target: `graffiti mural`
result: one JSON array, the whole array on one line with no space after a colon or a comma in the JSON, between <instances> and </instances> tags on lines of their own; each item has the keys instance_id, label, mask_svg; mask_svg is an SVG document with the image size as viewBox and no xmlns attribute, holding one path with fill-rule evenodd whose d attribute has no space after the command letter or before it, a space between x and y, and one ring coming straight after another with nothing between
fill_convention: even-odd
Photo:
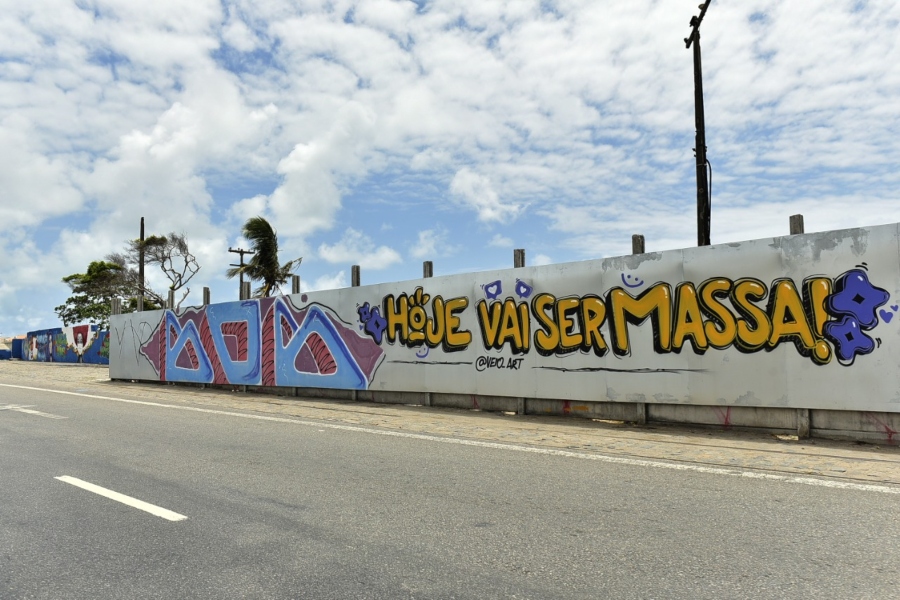
<instances>
[{"instance_id":1,"label":"graffiti mural","mask_svg":"<svg viewBox=\"0 0 900 600\"><path fill-rule=\"evenodd\" d=\"M21 355L16 357L29 361L104 364L109 364L109 336L108 331L99 331L96 325L80 325L29 332L21 346Z\"/></svg>"},{"instance_id":2,"label":"graffiti mural","mask_svg":"<svg viewBox=\"0 0 900 600\"><path fill-rule=\"evenodd\" d=\"M180 312L164 311L114 318L114 356L121 361L121 377L193 382L469 394L589 401L844 408L834 391L847 388L849 381L864 381L873 391L851 408L900 412L900 261L900 224L555 265L466 274L209 306Z\"/></svg>"},{"instance_id":3,"label":"graffiti mural","mask_svg":"<svg viewBox=\"0 0 900 600\"><path fill-rule=\"evenodd\" d=\"M186 309L180 313L166 309L152 334L140 347L140 353L150 362L161 381L243 385L366 389L383 356L383 350L369 339L360 335L325 306L310 304L298 310L288 297L269 298Z\"/></svg>"}]
</instances>

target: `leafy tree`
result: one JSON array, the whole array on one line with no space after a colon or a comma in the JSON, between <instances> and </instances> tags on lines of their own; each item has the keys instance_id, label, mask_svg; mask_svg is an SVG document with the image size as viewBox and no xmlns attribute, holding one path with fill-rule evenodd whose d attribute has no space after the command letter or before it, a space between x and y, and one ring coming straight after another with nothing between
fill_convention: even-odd
<instances>
[{"instance_id":1,"label":"leafy tree","mask_svg":"<svg viewBox=\"0 0 900 600\"><path fill-rule=\"evenodd\" d=\"M62 278L63 282L69 285L73 293L63 304L54 308L57 314L66 326L88 322L107 330L111 308L111 302L113 298L133 295L136 289L128 280L125 267L114 262L100 261L92 261L85 273L73 274ZM136 303L122 308L128 313L136 309Z\"/></svg>"},{"instance_id":2,"label":"leafy tree","mask_svg":"<svg viewBox=\"0 0 900 600\"><path fill-rule=\"evenodd\" d=\"M61 279L71 287L73 294L62 304L54 309L65 325L88 322L108 329L112 298L125 298L122 309L125 313L137 311L137 301L142 289L139 273L140 251L143 245L146 266L157 265L170 282L169 289L176 290L185 289L182 296L176 305L178 309L191 290L186 285L201 268L189 250L184 234L171 233L167 236L151 236L142 243L139 239L127 241L124 252L107 254L105 261L91 261L86 273L76 273ZM158 309L165 305L167 297L155 291L143 283L144 310Z\"/></svg>"},{"instance_id":3,"label":"leafy tree","mask_svg":"<svg viewBox=\"0 0 900 600\"><path fill-rule=\"evenodd\" d=\"M190 288L185 286L201 268L194 255L190 253L185 235L172 232L165 236L148 236L142 243L140 239L128 240L124 253L114 253L107 256L107 260L123 266L126 270L126 277L139 294L140 288L139 265L141 248L143 247L145 267L157 265L170 283L168 290L178 291L184 288L181 298L177 300L175 308L178 309L190 293ZM158 293L148 286L144 281L145 305L148 300L154 304L161 306L165 305L168 296Z\"/></svg>"},{"instance_id":4,"label":"leafy tree","mask_svg":"<svg viewBox=\"0 0 900 600\"><path fill-rule=\"evenodd\" d=\"M226 274L229 279L242 274L252 281L261 282L261 286L254 292L254 297L268 297L280 290L280 286L285 284L295 269L300 265L302 258L293 259L281 265L278 258L278 241L276 232L265 218L258 216L247 220L242 229L243 238L247 239L254 253L249 261L242 267L229 268Z\"/></svg>"}]
</instances>

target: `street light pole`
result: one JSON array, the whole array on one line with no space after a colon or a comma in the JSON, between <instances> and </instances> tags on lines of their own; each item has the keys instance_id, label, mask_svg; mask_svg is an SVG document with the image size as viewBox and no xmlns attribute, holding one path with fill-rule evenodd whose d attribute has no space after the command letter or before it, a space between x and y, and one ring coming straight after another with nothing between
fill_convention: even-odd
<instances>
[{"instance_id":1,"label":"street light pole","mask_svg":"<svg viewBox=\"0 0 900 600\"><path fill-rule=\"evenodd\" d=\"M137 311L140 312L144 310L145 280L145 248L144 244L145 240L145 228L144 217L141 217L140 221L139 256L139 294L137 302Z\"/></svg>"},{"instance_id":2,"label":"street light pole","mask_svg":"<svg viewBox=\"0 0 900 600\"><path fill-rule=\"evenodd\" d=\"M694 81L695 97L695 120L696 132L695 143L697 194L697 232L698 246L710 245L711 215L711 202L709 184L707 173L708 160L706 155L705 122L703 99L701 55L699 27L704 17L711 0L707 0L704 4L698 5L701 11L699 17L693 16L689 24L692 28L691 35L684 39L687 48L693 47Z\"/></svg>"}]
</instances>

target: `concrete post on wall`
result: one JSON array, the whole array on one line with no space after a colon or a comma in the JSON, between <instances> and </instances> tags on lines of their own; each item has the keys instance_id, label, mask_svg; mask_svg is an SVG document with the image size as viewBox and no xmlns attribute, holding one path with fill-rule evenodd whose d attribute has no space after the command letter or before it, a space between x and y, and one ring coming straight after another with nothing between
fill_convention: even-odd
<instances>
[{"instance_id":1,"label":"concrete post on wall","mask_svg":"<svg viewBox=\"0 0 900 600\"><path fill-rule=\"evenodd\" d=\"M798 439L806 439L810 437L810 431L811 427L810 418L810 413L809 409L797 409L797 433ZM791 235L796 235L805 233L803 214L789 216L789 226Z\"/></svg>"},{"instance_id":2,"label":"concrete post on wall","mask_svg":"<svg viewBox=\"0 0 900 600\"><path fill-rule=\"evenodd\" d=\"M358 287L361 285L360 270L360 265L352 265L351 270L351 287ZM358 390L354 389L352 392L352 397L353 401L358 401Z\"/></svg>"},{"instance_id":3,"label":"concrete post on wall","mask_svg":"<svg viewBox=\"0 0 900 600\"><path fill-rule=\"evenodd\" d=\"M433 261L423 261L423 278L433 278ZM432 392L426 392L424 398L424 406L430 407L432 404Z\"/></svg>"},{"instance_id":4,"label":"concrete post on wall","mask_svg":"<svg viewBox=\"0 0 900 600\"><path fill-rule=\"evenodd\" d=\"M121 298L112 298L111 303L111 315L121 315Z\"/></svg>"},{"instance_id":5,"label":"concrete post on wall","mask_svg":"<svg viewBox=\"0 0 900 600\"><path fill-rule=\"evenodd\" d=\"M634 234L632 237L632 254L641 254L645 253L645 239L643 235L639 234Z\"/></svg>"},{"instance_id":6,"label":"concrete post on wall","mask_svg":"<svg viewBox=\"0 0 900 600\"><path fill-rule=\"evenodd\" d=\"M241 290L240 299L243 300L247 300L251 298L251 282L243 282Z\"/></svg>"},{"instance_id":7,"label":"concrete post on wall","mask_svg":"<svg viewBox=\"0 0 900 600\"><path fill-rule=\"evenodd\" d=\"M523 268L526 266L525 249L514 249L514 268ZM526 402L524 397L519 397L517 400L517 406L516 413L520 415L526 414Z\"/></svg>"},{"instance_id":8,"label":"concrete post on wall","mask_svg":"<svg viewBox=\"0 0 900 600\"><path fill-rule=\"evenodd\" d=\"M632 237L632 254L645 254L645 237L641 234L634 234ZM635 422L644 426L647 422L647 407L646 403L635 403L636 409L636 415Z\"/></svg>"},{"instance_id":9,"label":"concrete post on wall","mask_svg":"<svg viewBox=\"0 0 900 600\"><path fill-rule=\"evenodd\" d=\"M211 301L210 287L204 287L202 297L202 305L205 306L210 305Z\"/></svg>"},{"instance_id":10,"label":"concrete post on wall","mask_svg":"<svg viewBox=\"0 0 900 600\"><path fill-rule=\"evenodd\" d=\"M301 294L301 280L300 276L296 275L292 275L291 281L292 283L292 294Z\"/></svg>"},{"instance_id":11,"label":"concrete post on wall","mask_svg":"<svg viewBox=\"0 0 900 600\"><path fill-rule=\"evenodd\" d=\"M166 308L170 310L175 310L175 291L171 289L168 291L168 295L166 304Z\"/></svg>"}]
</instances>

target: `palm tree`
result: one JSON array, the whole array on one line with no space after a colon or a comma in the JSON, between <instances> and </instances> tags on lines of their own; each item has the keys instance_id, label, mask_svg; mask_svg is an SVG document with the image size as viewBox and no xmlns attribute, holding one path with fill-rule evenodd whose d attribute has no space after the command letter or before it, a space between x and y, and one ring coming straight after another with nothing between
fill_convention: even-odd
<instances>
[{"instance_id":1,"label":"palm tree","mask_svg":"<svg viewBox=\"0 0 900 600\"><path fill-rule=\"evenodd\" d=\"M284 284L301 262L303 258L297 258L280 266L278 259L278 242L276 232L265 218L258 216L247 220L242 229L243 237L248 240L254 253L248 263L240 267L231 268L226 272L227 278L233 278L238 275L243 274L253 281L263 282L261 286L254 292L254 297L269 297Z\"/></svg>"}]
</instances>

